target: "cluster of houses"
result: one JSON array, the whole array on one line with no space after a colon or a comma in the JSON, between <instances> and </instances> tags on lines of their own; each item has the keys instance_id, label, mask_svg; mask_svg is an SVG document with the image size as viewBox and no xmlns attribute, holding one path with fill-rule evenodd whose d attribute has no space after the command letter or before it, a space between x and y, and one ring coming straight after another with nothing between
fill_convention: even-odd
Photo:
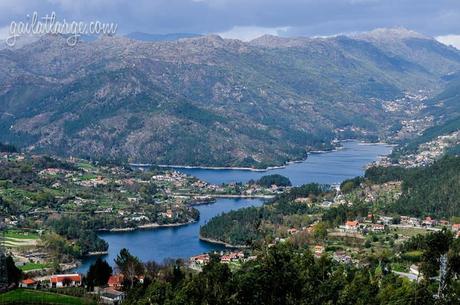
<instances>
[{"instance_id":1,"label":"cluster of houses","mask_svg":"<svg viewBox=\"0 0 460 305\"><path fill-rule=\"evenodd\" d=\"M368 232L373 232L377 233L385 231L386 225L382 223L373 223L369 221L360 223L359 221L355 220L349 220L351 221L346 221L344 225L338 228L347 233Z\"/></svg>"},{"instance_id":2,"label":"cluster of houses","mask_svg":"<svg viewBox=\"0 0 460 305\"><path fill-rule=\"evenodd\" d=\"M378 216L369 214L366 220L347 220L344 225L338 227L339 229L347 233L368 232L384 232L387 226L399 226L421 228L436 230L439 230L435 227L446 227L451 229L455 233L457 238L460 237L460 224L450 224L450 222L446 220L437 220L428 216L423 219L407 216L401 216L398 218L383 216Z\"/></svg>"},{"instance_id":3,"label":"cluster of houses","mask_svg":"<svg viewBox=\"0 0 460 305\"><path fill-rule=\"evenodd\" d=\"M221 252L219 258L220 258L220 262L226 264L233 262L241 262L249 260L254 259L253 257L245 257L245 256L244 252L240 251L234 251L236 252L225 253ZM190 257L189 261L191 266L194 267L204 266L210 262L211 258L210 254L205 253L207 254L202 254L195 256Z\"/></svg>"},{"instance_id":4,"label":"cluster of houses","mask_svg":"<svg viewBox=\"0 0 460 305\"><path fill-rule=\"evenodd\" d=\"M48 283L40 282L36 281L33 279L29 278L22 280L19 286L22 288L36 288L40 285L47 287L54 288L73 287L77 287L82 285L82 276L79 274L61 274L55 275L50 276Z\"/></svg>"},{"instance_id":5,"label":"cluster of houses","mask_svg":"<svg viewBox=\"0 0 460 305\"><path fill-rule=\"evenodd\" d=\"M39 281L29 278L25 279L20 282L19 287L24 288L35 289L48 287L49 288L79 287L83 285L83 280L81 274L59 274L50 276L48 281ZM123 300L125 296L125 293L121 291L123 287L123 275L112 275L109 279L106 287L100 288L95 290L103 304L120 304ZM144 278L139 276L139 280L142 284Z\"/></svg>"}]
</instances>

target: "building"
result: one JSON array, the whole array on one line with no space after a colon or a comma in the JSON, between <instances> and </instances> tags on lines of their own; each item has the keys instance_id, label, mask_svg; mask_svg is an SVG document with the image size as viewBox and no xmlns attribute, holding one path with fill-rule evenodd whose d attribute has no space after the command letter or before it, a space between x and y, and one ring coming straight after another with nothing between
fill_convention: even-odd
<instances>
[{"instance_id":1,"label":"building","mask_svg":"<svg viewBox=\"0 0 460 305\"><path fill-rule=\"evenodd\" d=\"M100 291L100 298L102 303L107 304L121 304L125 296L125 293L109 288L107 288Z\"/></svg>"},{"instance_id":2,"label":"building","mask_svg":"<svg viewBox=\"0 0 460 305\"><path fill-rule=\"evenodd\" d=\"M121 274L117 274L119 275L114 275L110 276L107 283L109 287L115 290L120 290L123 286L123 275Z\"/></svg>"},{"instance_id":3,"label":"building","mask_svg":"<svg viewBox=\"0 0 460 305\"><path fill-rule=\"evenodd\" d=\"M445 220L441 220L440 219L439 224L443 226L448 226L449 225L449 221Z\"/></svg>"},{"instance_id":4,"label":"building","mask_svg":"<svg viewBox=\"0 0 460 305\"><path fill-rule=\"evenodd\" d=\"M434 227L436 225L436 221L434 220L430 217L426 217L424 221L423 219L422 226L429 227Z\"/></svg>"},{"instance_id":5,"label":"building","mask_svg":"<svg viewBox=\"0 0 460 305\"><path fill-rule=\"evenodd\" d=\"M51 287L55 288L68 287L73 287L80 286L82 282L82 278L80 274L64 274L60 275L53 275L50 277L50 281Z\"/></svg>"},{"instance_id":6,"label":"building","mask_svg":"<svg viewBox=\"0 0 460 305\"><path fill-rule=\"evenodd\" d=\"M373 232L384 232L385 230L385 225L381 224L373 224L371 227Z\"/></svg>"},{"instance_id":7,"label":"building","mask_svg":"<svg viewBox=\"0 0 460 305\"><path fill-rule=\"evenodd\" d=\"M19 285L19 287L24 288L36 288L37 286L37 282L35 280L28 278L23 280L22 280Z\"/></svg>"},{"instance_id":8,"label":"building","mask_svg":"<svg viewBox=\"0 0 460 305\"><path fill-rule=\"evenodd\" d=\"M191 262L196 264L203 265L209 263L210 259L210 258L209 254L201 254L203 255L199 255L191 257L190 260Z\"/></svg>"},{"instance_id":9,"label":"building","mask_svg":"<svg viewBox=\"0 0 460 305\"><path fill-rule=\"evenodd\" d=\"M457 232L459 232L460 230L460 224L453 224L452 227L452 231Z\"/></svg>"},{"instance_id":10,"label":"building","mask_svg":"<svg viewBox=\"0 0 460 305\"><path fill-rule=\"evenodd\" d=\"M345 229L348 231L353 232L357 232L359 227L359 222L357 221L347 221L345 224Z\"/></svg>"},{"instance_id":11,"label":"building","mask_svg":"<svg viewBox=\"0 0 460 305\"><path fill-rule=\"evenodd\" d=\"M292 229L288 229L287 232L289 235L293 235L297 233L299 231L295 228L290 228Z\"/></svg>"},{"instance_id":12,"label":"building","mask_svg":"<svg viewBox=\"0 0 460 305\"><path fill-rule=\"evenodd\" d=\"M314 255L317 257L321 257L325 250L324 246L320 245L315 245L314 251Z\"/></svg>"}]
</instances>

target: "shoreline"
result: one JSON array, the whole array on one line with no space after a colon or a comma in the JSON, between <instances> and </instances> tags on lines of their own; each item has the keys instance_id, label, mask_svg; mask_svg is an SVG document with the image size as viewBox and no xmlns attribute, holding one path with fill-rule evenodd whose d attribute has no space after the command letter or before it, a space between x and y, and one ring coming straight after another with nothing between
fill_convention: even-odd
<instances>
[{"instance_id":1,"label":"shoreline","mask_svg":"<svg viewBox=\"0 0 460 305\"><path fill-rule=\"evenodd\" d=\"M286 167L286 165L275 166L271 166L263 169L260 169L248 167L236 167L214 166L200 166L168 165L158 165L158 167L162 168L183 169L193 169L214 170L239 170L243 171L262 172L266 172L277 169L281 169ZM301 162L303 161L299 161L297 162Z\"/></svg>"},{"instance_id":2,"label":"shoreline","mask_svg":"<svg viewBox=\"0 0 460 305\"><path fill-rule=\"evenodd\" d=\"M276 196L274 195L251 195L231 194L207 194L208 197L215 199L223 198L223 199L227 198L231 198L238 199L238 198L245 199L272 199ZM204 202L190 204L193 206L212 204L216 202L216 200L213 200L208 202L204 201ZM174 194L172 195L181 196L192 196L190 197L196 196L200 196L200 194Z\"/></svg>"},{"instance_id":3,"label":"shoreline","mask_svg":"<svg viewBox=\"0 0 460 305\"><path fill-rule=\"evenodd\" d=\"M100 256L104 255L108 255L108 250L104 251L100 251L92 252L88 252L85 256L85 257Z\"/></svg>"},{"instance_id":4,"label":"shoreline","mask_svg":"<svg viewBox=\"0 0 460 305\"><path fill-rule=\"evenodd\" d=\"M183 223L162 224L155 223L151 223L140 225L135 227L121 228L101 229L97 230L97 232L107 232L111 233L122 232L130 232L140 230L145 230L161 228L185 226L191 224L195 223L199 220L193 220Z\"/></svg>"},{"instance_id":5,"label":"shoreline","mask_svg":"<svg viewBox=\"0 0 460 305\"><path fill-rule=\"evenodd\" d=\"M245 249L249 248L249 246L237 245L233 245L219 240L203 237L200 233L199 238L199 240L202 241L209 243L221 245L225 246L227 248L241 249Z\"/></svg>"},{"instance_id":6,"label":"shoreline","mask_svg":"<svg viewBox=\"0 0 460 305\"><path fill-rule=\"evenodd\" d=\"M172 165L162 164L158 165L150 163L129 163L130 166L137 167L149 167L156 166L160 168L181 169L191 169L214 170L237 170L255 172L267 172L278 169L285 169L288 165L305 162L309 158L307 157L302 159L286 161L284 165L275 166L271 166L264 168L259 169L250 167L218 166L201 166L179 165ZM398 145L381 142L368 142L360 140L352 139L339 140L339 144L347 142L356 142L360 145L385 145L393 147ZM312 150L307 153L308 154L319 154L339 151L345 148L341 145L334 145L333 148L326 150Z\"/></svg>"}]
</instances>

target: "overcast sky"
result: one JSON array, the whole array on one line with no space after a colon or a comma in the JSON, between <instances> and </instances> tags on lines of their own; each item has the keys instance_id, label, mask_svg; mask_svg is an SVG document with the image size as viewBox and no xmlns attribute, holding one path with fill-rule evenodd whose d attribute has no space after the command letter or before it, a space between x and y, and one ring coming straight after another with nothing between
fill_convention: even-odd
<instances>
[{"instance_id":1,"label":"overcast sky","mask_svg":"<svg viewBox=\"0 0 460 305\"><path fill-rule=\"evenodd\" d=\"M56 11L58 20L79 21L89 22L95 20L118 23L118 33L123 34L135 31L150 33L217 33L223 36L248 40L266 33L285 36L324 36L342 33L360 32L382 27L402 26L431 36L438 37L448 43L456 43L460 48L460 0L148 0L91 0L86 1L70 0L0 0L0 36L5 37L12 21L26 21L26 15L37 11L40 17Z\"/></svg>"}]
</instances>

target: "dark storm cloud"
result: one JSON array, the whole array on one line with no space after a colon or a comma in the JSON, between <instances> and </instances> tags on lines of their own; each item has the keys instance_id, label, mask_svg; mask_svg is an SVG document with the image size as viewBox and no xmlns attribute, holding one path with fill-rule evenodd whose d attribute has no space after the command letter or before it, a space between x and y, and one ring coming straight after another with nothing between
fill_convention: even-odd
<instances>
[{"instance_id":1,"label":"dark storm cloud","mask_svg":"<svg viewBox=\"0 0 460 305\"><path fill-rule=\"evenodd\" d=\"M140 31L154 33L188 32L201 33L225 32L235 27L285 28L284 35L329 35L338 33L364 31L380 27L401 26L434 36L452 34L460 34L460 0L454 0L252 0L128 0L96 0L88 1L66 0L0 0L0 28L8 26L12 20L19 21L24 20L25 15L37 10L40 16L55 11L59 19L83 21L99 20L105 22L118 22L120 32Z\"/></svg>"}]
</instances>

